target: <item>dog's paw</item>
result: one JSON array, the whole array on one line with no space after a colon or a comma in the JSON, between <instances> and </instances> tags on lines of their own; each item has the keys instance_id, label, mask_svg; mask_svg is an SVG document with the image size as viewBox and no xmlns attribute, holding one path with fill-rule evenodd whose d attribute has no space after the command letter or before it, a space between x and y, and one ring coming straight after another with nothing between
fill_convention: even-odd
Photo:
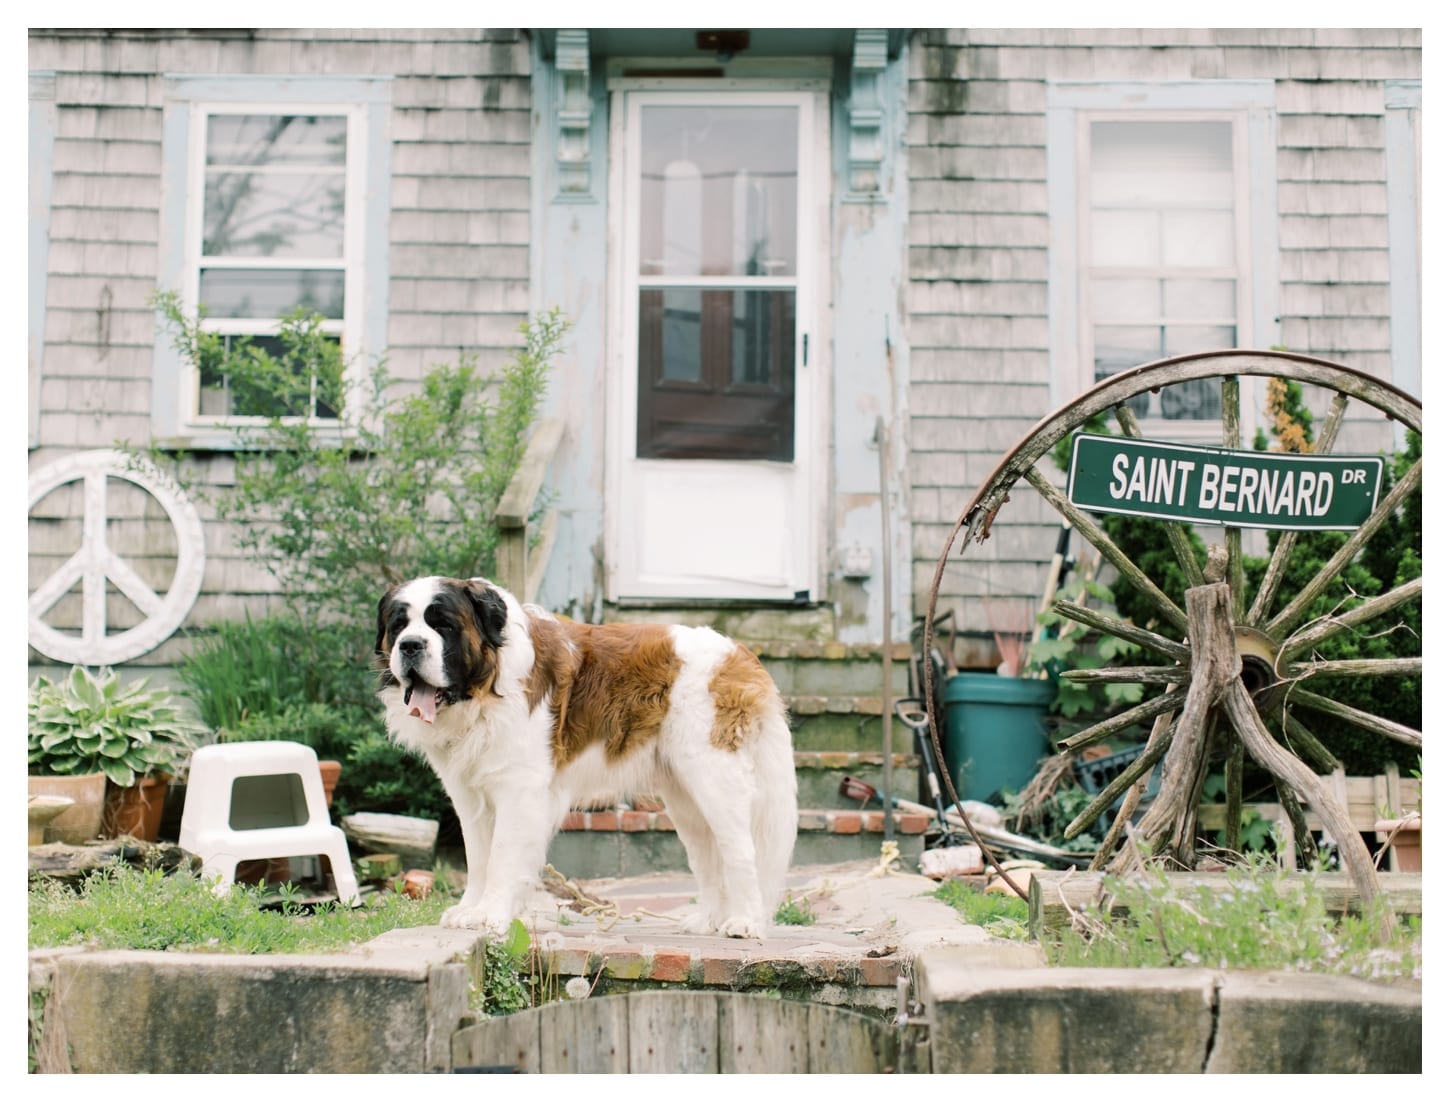
<instances>
[{"instance_id":1,"label":"dog's paw","mask_svg":"<svg viewBox=\"0 0 1450 1102\"><path fill-rule=\"evenodd\" d=\"M507 915L491 911L483 907L467 906L460 904L451 907L443 913L439 923L443 928L466 929L476 929L494 937L502 937L506 935L511 924L511 918Z\"/></svg>"},{"instance_id":2,"label":"dog's paw","mask_svg":"<svg viewBox=\"0 0 1450 1102\"><path fill-rule=\"evenodd\" d=\"M698 935L708 935L716 932L716 924L709 913L703 909L687 911L679 922L682 933Z\"/></svg>"},{"instance_id":3,"label":"dog's paw","mask_svg":"<svg viewBox=\"0 0 1450 1102\"><path fill-rule=\"evenodd\" d=\"M764 936L765 923L759 919L741 915L736 915L725 918L718 926L718 933L724 937L741 938L760 938Z\"/></svg>"}]
</instances>

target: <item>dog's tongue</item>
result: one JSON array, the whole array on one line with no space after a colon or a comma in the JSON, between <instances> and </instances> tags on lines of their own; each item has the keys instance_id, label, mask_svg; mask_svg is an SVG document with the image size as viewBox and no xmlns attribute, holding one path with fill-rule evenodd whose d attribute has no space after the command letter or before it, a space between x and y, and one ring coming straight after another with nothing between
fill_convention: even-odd
<instances>
[{"instance_id":1,"label":"dog's tongue","mask_svg":"<svg viewBox=\"0 0 1450 1102\"><path fill-rule=\"evenodd\" d=\"M437 702L438 694L434 687L422 682L409 688L408 693L410 700L410 716L421 718L426 723L433 724L436 718Z\"/></svg>"}]
</instances>

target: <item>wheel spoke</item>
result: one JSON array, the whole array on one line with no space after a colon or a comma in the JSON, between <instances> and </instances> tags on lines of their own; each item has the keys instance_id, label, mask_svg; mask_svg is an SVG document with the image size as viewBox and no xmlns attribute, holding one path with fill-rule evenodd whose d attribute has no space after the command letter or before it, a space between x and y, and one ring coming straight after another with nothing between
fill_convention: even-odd
<instances>
[{"instance_id":1,"label":"wheel spoke","mask_svg":"<svg viewBox=\"0 0 1450 1102\"><path fill-rule=\"evenodd\" d=\"M1343 631L1375 619L1409 601L1420 598L1422 591L1422 579L1415 579L1344 612L1336 614L1314 623L1301 632L1288 638L1280 653L1281 659L1291 659L1323 643Z\"/></svg>"},{"instance_id":2,"label":"wheel spoke","mask_svg":"<svg viewBox=\"0 0 1450 1102\"><path fill-rule=\"evenodd\" d=\"M1423 463L1420 459L1384 499L1368 520L1350 536L1335 554L1327 561L1316 575L1268 625L1267 630L1270 635L1280 639L1323 592L1334 579L1340 576L1362 547L1397 510L1401 504L1419 484Z\"/></svg>"},{"instance_id":3,"label":"wheel spoke","mask_svg":"<svg viewBox=\"0 0 1450 1102\"><path fill-rule=\"evenodd\" d=\"M1135 706L1086 728L1065 739L1061 740L1057 744L1060 750L1074 751L1101 741L1122 730L1179 707L1187 698L1187 690L1175 689L1151 700Z\"/></svg>"},{"instance_id":4,"label":"wheel spoke","mask_svg":"<svg viewBox=\"0 0 1450 1102\"><path fill-rule=\"evenodd\" d=\"M1185 613L1122 551L1093 519L1070 502L1065 495L1035 468L1030 468L1024 476L1038 492L1095 548L1127 579L1156 605L1166 621L1179 632L1187 631Z\"/></svg>"},{"instance_id":5,"label":"wheel spoke","mask_svg":"<svg viewBox=\"0 0 1450 1102\"><path fill-rule=\"evenodd\" d=\"M1298 532L1292 529L1282 532L1276 545L1256 598L1247 616L1247 622L1254 626L1261 626L1267 616L1292 553ZM1332 451L1348 402L1347 397L1342 393L1336 393L1332 401L1316 447L1316 454L1328 454Z\"/></svg>"},{"instance_id":6,"label":"wheel spoke","mask_svg":"<svg viewBox=\"0 0 1450 1102\"><path fill-rule=\"evenodd\" d=\"M1423 743L1422 733L1400 724L1317 694L1302 690L1292 693L1291 702L1349 722L1364 729L1416 748L1421 748Z\"/></svg>"},{"instance_id":7,"label":"wheel spoke","mask_svg":"<svg viewBox=\"0 0 1450 1102\"><path fill-rule=\"evenodd\" d=\"M1325 676L1343 677L1422 676L1422 657L1407 657L1405 658L1345 660L1291 663L1289 667L1290 678L1297 682Z\"/></svg>"},{"instance_id":8,"label":"wheel spoke","mask_svg":"<svg viewBox=\"0 0 1450 1102\"><path fill-rule=\"evenodd\" d=\"M1317 857L1317 848L1314 843L1300 802L1293 790L1285 781L1276 776L1274 782L1277 799L1289 818L1300 865L1307 870L1313 868Z\"/></svg>"},{"instance_id":9,"label":"wheel spoke","mask_svg":"<svg viewBox=\"0 0 1450 1102\"><path fill-rule=\"evenodd\" d=\"M1080 684L1114 684L1118 683L1173 684L1183 683L1188 672L1183 666L1145 666L1125 667L1109 666L1092 669L1064 670L1058 675L1061 679Z\"/></svg>"},{"instance_id":10,"label":"wheel spoke","mask_svg":"<svg viewBox=\"0 0 1450 1102\"><path fill-rule=\"evenodd\" d=\"M1140 777L1147 773L1167 751L1171 740L1164 738L1155 743L1150 742L1139 756L1105 787L1101 793L1064 829L1063 836L1068 839L1074 838L1089 826L1127 790Z\"/></svg>"},{"instance_id":11,"label":"wheel spoke","mask_svg":"<svg viewBox=\"0 0 1450 1102\"><path fill-rule=\"evenodd\" d=\"M1300 758L1308 761L1320 773L1329 774L1340 768L1341 764L1334 756L1305 725L1285 709L1269 717L1281 730L1285 744Z\"/></svg>"},{"instance_id":12,"label":"wheel spoke","mask_svg":"<svg viewBox=\"0 0 1450 1102\"><path fill-rule=\"evenodd\" d=\"M1148 781L1140 777L1138 782L1127 791L1106 835L1089 865L1090 871L1098 871L1107 865L1123 834L1136 811L1142 796L1147 791ZM1166 712L1155 718L1144 752L1159 750L1166 752L1175 728L1174 713Z\"/></svg>"},{"instance_id":13,"label":"wheel spoke","mask_svg":"<svg viewBox=\"0 0 1450 1102\"><path fill-rule=\"evenodd\" d=\"M1192 548L1185 525L1165 521L1165 530L1175 555L1190 587L1202 584L1203 580L1202 568ZM1132 410L1127 404L1120 404L1113 409L1126 436L1136 439L1142 439L1142 433Z\"/></svg>"},{"instance_id":14,"label":"wheel spoke","mask_svg":"<svg viewBox=\"0 0 1450 1102\"><path fill-rule=\"evenodd\" d=\"M1229 742L1229 750L1225 765L1225 849L1235 853L1240 852L1242 824L1243 768L1245 752L1243 741L1229 724L1226 734Z\"/></svg>"},{"instance_id":15,"label":"wheel spoke","mask_svg":"<svg viewBox=\"0 0 1450 1102\"><path fill-rule=\"evenodd\" d=\"M1053 603L1050 610L1062 616L1165 655L1177 661L1186 663L1190 656L1189 648L1184 644L1172 641L1157 633L1068 601L1060 600Z\"/></svg>"}]
</instances>

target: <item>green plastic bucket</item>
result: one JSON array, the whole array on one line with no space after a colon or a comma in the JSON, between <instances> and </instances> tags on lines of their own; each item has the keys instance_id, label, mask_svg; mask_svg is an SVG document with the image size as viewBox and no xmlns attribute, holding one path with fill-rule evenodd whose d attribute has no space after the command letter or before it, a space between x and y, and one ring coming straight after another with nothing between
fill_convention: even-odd
<instances>
[{"instance_id":1,"label":"green plastic bucket","mask_svg":"<svg viewBox=\"0 0 1450 1102\"><path fill-rule=\"evenodd\" d=\"M942 691L946 730L943 751L952 780L961 799L988 801L1005 790L1020 791L1035 775L1039 760L1049 753L1046 722L1047 710L1056 694L1055 684L1049 679L1012 678L990 673L960 672L945 680Z\"/></svg>"}]
</instances>

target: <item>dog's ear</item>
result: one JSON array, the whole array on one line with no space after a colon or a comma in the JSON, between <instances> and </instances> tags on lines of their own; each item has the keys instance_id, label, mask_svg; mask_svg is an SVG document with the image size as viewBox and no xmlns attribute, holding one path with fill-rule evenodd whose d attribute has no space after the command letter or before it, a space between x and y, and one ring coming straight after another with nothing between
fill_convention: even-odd
<instances>
[{"instance_id":1,"label":"dog's ear","mask_svg":"<svg viewBox=\"0 0 1450 1102\"><path fill-rule=\"evenodd\" d=\"M377 619L377 631L374 650L377 655L387 655L384 646L387 630L387 625L395 594L400 586L394 585L388 589L379 601Z\"/></svg>"},{"instance_id":2,"label":"dog's ear","mask_svg":"<svg viewBox=\"0 0 1450 1102\"><path fill-rule=\"evenodd\" d=\"M483 580L473 579L466 584L465 591L469 599L483 639L495 651L503 645L505 628L507 623L507 605L497 589Z\"/></svg>"}]
</instances>

